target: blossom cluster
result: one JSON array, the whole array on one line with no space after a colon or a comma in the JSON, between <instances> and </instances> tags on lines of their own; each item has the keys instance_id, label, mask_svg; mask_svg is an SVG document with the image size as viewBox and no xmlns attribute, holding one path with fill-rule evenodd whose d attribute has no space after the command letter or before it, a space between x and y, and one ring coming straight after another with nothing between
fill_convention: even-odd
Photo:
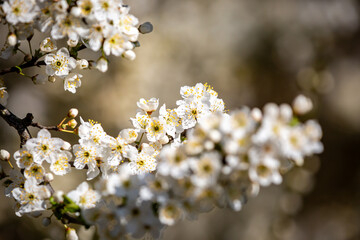
<instances>
[{"instance_id":1,"label":"blossom cluster","mask_svg":"<svg viewBox=\"0 0 360 240\"><path fill-rule=\"evenodd\" d=\"M148 236L159 238L163 229L184 218L193 219L200 213L207 212L216 207L229 207L236 211L240 211L248 198L257 195L261 187L282 183L282 174L295 165L302 166L305 157L322 152L323 146L321 142L322 132L318 123L311 119L302 124L297 116L311 110L312 105L310 100L303 96L297 97L292 106L286 104L278 105L271 103L264 106L263 111L246 107L227 113L223 102L210 86L199 83L192 87L182 87L180 91L182 99L177 101L177 108L167 110L165 104L160 107L158 116L154 116L159 106L159 100L155 98L147 100L141 99L137 102L138 112L131 120L133 128L122 129L116 138L107 134L99 123L81 120L81 124L75 131L79 137L79 143L72 146L72 155L70 144L58 138L52 138L47 130L40 130L36 138L29 139L21 150L15 152L14 159L21 172L14 169L6 181L6 194L16 200L16 211L18 215L29 214L38 215L47 209L52 210L55 216L62 221L69 216L81 218L85 226L96 225L101 239L116 239L126 236L137 238ZM50 164L50 170L53 174L62 175L69 173L72 166L76 169L87 169L87 180L97 178L93 189L86 180L74 190L65 195L61 190L54 191L51 186L52 175L46 172L43 166L46 162Z\"/></svg>"},{"instance_id":2,"label":"blossom cluster","mask_svg":"<svg viewBox=\"0 0 360 240\"><path fill-rule=\"evenodd\" d=\"M93 66L103 72L107 71L107 56L111 55L124 57L131 60L135 59L134 47L139 46L138 37L140 32L147 33L152 30L151 24L147 23L137 28L139 21L135 16L129 13L130 7L124 4L122 0L53 0L49 1L35 0L5 0L0 5L0 18L8 25L9 31L7 41L0 53L0 57L7 58L21 51L20 46L21 41L28 40L29 44L36 30L49 35L41 43L39 49L33 54L30 47L29 57L25 58L27 62L45 57L46 75L40 74L31 77L34 83L39 84L45 83L49 76L49 81L54 81L56 76L64 79L64 89L76 93L76 88L81 85L80 79L82 75L78 73L71 73L75 68L86 69ZM96 62L77 58L78 52L86 48L103 54ZM67 45L58 49L56 45L56 40L67 39ZM2 94L6 89L0 89ZM39 61L33 64L38 65Z\"/></svg>"}]
</instances>

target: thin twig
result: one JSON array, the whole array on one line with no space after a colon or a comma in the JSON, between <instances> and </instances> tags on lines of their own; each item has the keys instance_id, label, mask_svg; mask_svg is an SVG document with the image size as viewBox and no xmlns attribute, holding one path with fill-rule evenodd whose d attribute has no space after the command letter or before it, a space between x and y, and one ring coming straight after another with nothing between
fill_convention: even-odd
<instances>
[{"instance_id":1,"label":"thin twig","mask_svg":"<svg viewBox=\"0 0 360 240\"><path fill-rule=\"evenodd\" d=\"M52 130L55 131L59 131L59 128L56 126L45 126L41 125L38 123L34 123L33 121L30 125L30 126L35 127L42 129Z\"/></svg>"}]
</instances>

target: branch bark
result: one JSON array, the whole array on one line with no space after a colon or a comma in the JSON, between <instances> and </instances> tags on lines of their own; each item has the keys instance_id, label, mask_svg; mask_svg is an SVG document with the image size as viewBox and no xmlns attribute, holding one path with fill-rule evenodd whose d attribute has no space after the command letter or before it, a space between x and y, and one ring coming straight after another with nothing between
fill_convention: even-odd
<instances>
[{"instance_id":1,"label":"branch bark","mask_svg":"<svg viewBox=\"0 0 360 240\"><path fill-rule=\"evenodd\" d=\"M28 129L29 126L37 127L38 128L59 131L59 129L57 126L53 126L47 127L41 125L33 122L33 118L34 118L32 113L28 113L25 117L21 119L14 114L4 106L0 104L0 116L6 121L8 125L16 129L20 137L20 147L21 147L25 144L27 140L31 138L31 135Z\"/></svg>"}]
</instances>

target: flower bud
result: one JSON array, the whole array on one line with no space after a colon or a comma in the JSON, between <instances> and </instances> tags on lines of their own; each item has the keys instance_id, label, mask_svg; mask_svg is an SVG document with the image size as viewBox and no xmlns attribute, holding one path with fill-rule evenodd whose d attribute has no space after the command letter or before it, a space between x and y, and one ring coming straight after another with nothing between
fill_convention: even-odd
<instances>
[{"instance_id":1,"label":"flower bud","mask_svg":"<svg viewBox=\"0 0 360 240\"><path fill-rule=\"evenodd\" d=\"M17 42L17 36L13 33L12 33L8 36L7 41L10 46L15 46Z\"/></svg>"},{"instance_id":2,"label":"flower bud","mask_svg":"<svg viewBox=\"0 0 360 240\"><path fill-rule=\"evenodd\" d=\"M2 149L0 151L0 160L7 161L9 161L10 157L10 153L6 150Z\"/></svg>"},{"instance_id":3,"label":"flower bud","mask_svg":"<svg viewBox=\"0 0 360 240\"><path fill-rule=\"evenodd\" d=\"M75 229L71 228L68 227L66 230L66 240L78 240L78 237L76 232Z\"/></svg>"},{"instance_id":4,"label":"flower bud","mask_svg":"<svg viewBox=\"0 0 360 240\"><path fill-rule=\"evenodd\" d=\"M45 227L49 226L51 223L51 218L49 217L44 217L42 220L42 225Z\"/></svg>"},{"instance_id":5,"label":"flower bud","mask_svg":"<svg viewBox=\"0 0 360 240\"><path fill-rule=\"evenodd\" d=\"M71 144L68 142L64 141L64 143L62 147L61 146L61 150L70 150L71 148Z\"/></svg>"},{"instance_id":6,"label":"flower bud","mask_svg":"<svg viewBox=\"0 0 360 240\"><path fill-rule=\"evenodd\" d=\"M74 108L71 108L69 111L67 116L70 118L75 118L78 114L78 109Z\"/></svg>"},{"instance_id":7,"label":"flower bud","mask_svg":"<svg viewBox=\"0 0 360 240\"><path fill-rule=\"evenodd\" d=\"M54 179L54 177L52 173L46 173L44 177L44 182L48 182L49 183L53 181Z\"/></svg>"},{"instance_id":8,"label":"flower bud","mask_svg":"<svg viewBox=\"0 0 360 240\"><path fill-rule=\"evenodd\" d=\"M255 108L251 110L251 116L256 122L260 122L262 119L262 113L260 109L256 108Z\"/></svg>"},{"instance_id":9,"label":"flower bud","mask_svg":"<svg viewBox=\"0 0 360 240\"><path fill-rule=\"evenodd\" d=\"M313 104L310 98L305 97L307 96L302 95L298 95L294 100L292 105L295 113L302 115L307 113L312 110L313 106Z\"/></svg>"},{"instance_id":10,"label":"flower bud","mask_svg":"<svg viewBox=\"0 0 360 240\"><path fill-rule=\"evenodd\" d=\"M62 203L64 201L63 194L64 196L64 192L60 190L56 191L53 195L53 199L54 197L55 202L60 203Z\"/></svg>"},{"instance_id":11,"label":"flower bud","mask_svg":"<svg viewBox=\"0 0 360 240\"><path fill-rule=\"evenodd\" d=\"M68 46L72 47L76 47L78 43L78 40L76 39L71 39L69 38L67 42Z\"/></svg>"},{"instance_id":12,"label":"flower bud","mask_svg":"<svg viewBox=\"0 0 360 240\"><path fill-rule=\"evenodd\" d=\"M38 85L43 84L45 84L47 82L48 78L46 75L42 74L36 74L36 75L32 77L32 79L33 83Z\"/></svg>"},{"instance_id":13,"label":"flower bud","mask_svg":"<svg viewBox=\"0 0 360 240\"><path fill-rule=\"evenodd\" d=\"M57 79L53 76L49 76L48 79L49 82L54 83L56 80Z\"/></svg>"},{"instance_id":14,"label":"flower bud","mask_svg":"<svg viewBox=\"0 0 360 240\"><path fill-rule=\"evenodd\" d=\"M67 125L72 128L75 128L77 125L77 121L75 119L71 119L73 120L68 121Z\"/></svg>"},{"instance_id":15,"label":"flower bud","mask_svg":"<svg viewBox=\"0 0 360 240\"><path fill-rule=\"evenodd\" d=\"M136 56L135 52L131 50L126 50L128 51L125 51L122 55L125 59L133 61L136 57Z\"/></svg>"},{"instance_id":16,"label":"flower bud","mask_svg":"<svg viewBox=\"0 0 360 240\"><path fill-rule=\"evenodd\" d=\"M79 69L83 69L88 68L89 64L87 60L85 59L79 59L81 60L77 60L77 66Z\"/></svg>"},{"instance_id":17,"label":"flower bud","mask_svg":"<svg viewBox=\"0 0 360 240\"><path fill-rule=\"evenodd\" d=\"M153 31L153 26L150 22L146 22L142 24L141 24L138 29L140 33L145 34L149 33Z\"/></svg>"},{"instance_id":18,"label":"flower bud","mask_svg":"<svg viewBox=\"0 0 360 240\"><path fill-rule=\"evenodd\" d=\"M30 54L26 54L24 57L24 61L27 62L31 61L32 60L32 56Z\"/></svg>"},{"instance_id":19,"label":"flower bud","mask_svg":"<svg viewBox=\"0 0 360 240\"><path fill-rule=\"evenodd\" d=\"M40 43L40 50L44 52L49 52L47 53L57 50L57 47L51 39L50 37L46 38Z\"/></svg>"},{"instance_id":20,"label":"flower bud","mask_svg":"<svg viewBox=\"0 0 360 240\"><path fill-rule=\"evenodd\" d=\"M100 57L96 63L96 67L99 71L104 72L106 72L108 69L108 62L104 57Z\"/></svg>"}]
</instances>

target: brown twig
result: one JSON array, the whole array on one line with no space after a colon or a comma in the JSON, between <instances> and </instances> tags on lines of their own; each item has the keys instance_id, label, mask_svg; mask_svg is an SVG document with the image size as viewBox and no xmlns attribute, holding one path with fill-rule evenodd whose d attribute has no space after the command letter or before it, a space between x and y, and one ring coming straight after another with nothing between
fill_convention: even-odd
<instances>
[{"instance_id":1,"label":"brown twig","mask_svg":"<svg viewBox=\"0 0 360 240\"><path fill-rule=\"evenodd\" d=\"M31 67L35 66L39 67L46 64L45 63L44 61L36 61L40 58L36 57L33 57L30 61L25 63L18 66L13 67L5 69L0 71L0 75L5 75L5 74L14 72L16 73L20 73L20 70Z\"/></svg>"},{"instance_id":2,"label":"brown twig","mask_svg":"<svg viewBox=\"0 0 360 240\"><path fill-rule=\"evenodd\" d=\"M31 138L31 135L28 129L29 126L45 129L57 131L59 131L58 127L56 126L45 127L37 123L33 123L33 115L30 113L27 114L25 118L22 119L18 117L10 111L4 106L0 104L0 116L7 122L9 126L14 127L17 131L20 137L20 147L21 147L25 144L27 140Z\"/></svg>"}]
</instances>

